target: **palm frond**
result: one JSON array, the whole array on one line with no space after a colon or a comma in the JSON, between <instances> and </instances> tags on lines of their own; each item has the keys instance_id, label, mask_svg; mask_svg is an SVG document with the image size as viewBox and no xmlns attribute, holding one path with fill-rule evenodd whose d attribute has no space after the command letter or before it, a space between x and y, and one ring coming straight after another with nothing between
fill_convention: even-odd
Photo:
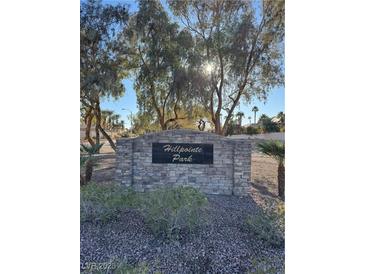
<instances>
[{"instance_id":1,"label":"palm frond","mask_svg":"<svg viewBox=\"0 0 365 274\"><path fill-rule=\"evenodd\" d=\"M276 158L279 162L283 162L285 158L285 146L282 142L278 141L265 141L267 142L262 142L257 144L258 150L262 153L269 156Z\"/></svg>"},{"instance_id":2,"label":"palm frond","mask_svg":"<svg viewBox=\"0 0 365 274\"><path fill-rule=\"evenodd\" d=\"M101 144L97 144L88 146L83 144L81 144L81 146L80 150L83 152L85 152L89 154L90 155L97 154L103 145L103 143Z\"/></svg>"}]
</instances>

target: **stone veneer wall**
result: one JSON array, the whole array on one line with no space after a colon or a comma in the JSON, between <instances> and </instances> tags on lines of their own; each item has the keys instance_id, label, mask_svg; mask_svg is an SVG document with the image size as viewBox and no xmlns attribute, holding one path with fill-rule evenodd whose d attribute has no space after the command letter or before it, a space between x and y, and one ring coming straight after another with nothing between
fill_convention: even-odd
<instances>
[{"instance_id":1,"label":"stone veneer wall","mask_svg":"<svg viewBox=\"0 0 365 274\"><path fill-rule=\"evenodd\" d=\"M156 133L147 134L143 136L135 138L127 138L117 140L117 165L115 177L116 181L126 186L131 186L137 191L146 191L164 186L191 186L197 188L205 193L212 194L231 194L240 196L248 194L250 189L251 173L251 140L236 140L224 137L216 134L198 131L180 129L178 130L169 130ZM214 149L213 164L204 165L200 164L160 164L152 163L152 142L170 143L202 143L213 144Z\"/></svg>"}]
</instances>

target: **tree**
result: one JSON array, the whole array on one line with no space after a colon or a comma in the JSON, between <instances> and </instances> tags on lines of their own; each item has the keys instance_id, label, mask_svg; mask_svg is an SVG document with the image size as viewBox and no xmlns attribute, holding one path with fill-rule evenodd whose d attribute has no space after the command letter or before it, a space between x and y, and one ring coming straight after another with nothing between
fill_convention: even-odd
<instances>
[{"instance_id":1,"label":"tree","mask_svg":"<svg viewBox=\"0 0 365 274\"><path fill-rule=\"evenodd\" d=\"M206 84L204 89L196 89L202 104L209 111L211 120L215 127L215 132L222 135L226 130L235 109L241 101L249 102L253 96L265 100L268 92L271 88L283 84L283 49L284 27L284 0L270 1L262 1L261 7L254 1L241 0L233 1L211 0L167 0L174 14L179 17L184 25L192 34L196 44L195 48L201 61L195 63L195 67L200 65L199 76ZM222 124L220 118L223 110L227 115Z\"/></svg>"},{"instance_id":2,"label":"tree","mask_svg":"<svg viewBox=\"0 0 365 274\"><path fill-rule=\"evenodd\" d=\"M128 31L131 48L134 52L136 63L137 63L135 88L137 95L137 102L141 113L151 113L153 119L157 120L162 130L166 130L182 119L186 119L186 117L180 115L182 109L193 108L188 106L188 102L192 102L193 95L189 82L190 77L192 73L186 66L189 53L192 48L190 33L184 30L180 31L178 24L172 23L159 1L153 0L141 0L139 3L139 12L131 19Z\"/></svg>"},{"instance_id":3,"label":"tree","mask_svg":"<svg viewBox=\"0 0 365 274\"><path fill-rule=\"evenodd\" d=\"M98 153L103 145L104 144L97 144L89 146L81 145L80 152L82 153L86 153L86 157L85 155L81 155L80 160L80 165L81 167L85 166L85 175L80 174L80 184L81 186L86 184L91 181L93 170L93 168L96 162L94 155Z\"/></svg>"},{"instance_id":4,"label":"tree","mask_svg":"<svg viewBox=\"0 0 365 274\"><path fill-rule=\"evenodd\" d=\"M252 110L254 113L254 124L256 124L256 114L259 110L257 106L254 106L252 109Z\"/></svg>"},{"instance_id":5,"label":"tree","mask_svg":"<svg viewBox=\"0 0 365 274\"><path fill-rule=\"evenodd\" d=\"M156 120L154 115L151 115L151 113L138 111L137 114L132 117L131 124L134 127L131 127L132 132L138 135L139 135L151 132L155 132L161 130L160 123Z\"/></svg>"},{"instance_id":6,"label":"tree","mask_svg":"<svg viewBox=\"0 0 365 274\"><path fill-rule=\"evenodd\" d=\"M102 110L101 112L102 122L101 120L101 125L103 128L110 129L111 127L111 116L113 115L113 111L109 110Z\"/></svg>"},{"instance_id":7,"label":"tree","mask_svg":"<svg viewBox=\"0 0 365 274\"><path fill-rule=\"evenodd\" d=\"M251 116L248 117L249 123L250 125L251 123Z\"/></svg>"},{"instance_id":8,"label":"tree","mask_svg":"<svg viewBox=\"0 0 365 274\"><path fill-rule=\"evenodd\" d=\"M270 132L279 132L280 130L280 129L277 123L273 121L274 120L264 114L262 114L259 119L258 124L262 127L263 131L267 133Z\"/></svg>"},{"instance_id":9,"label":"tree","mask_svg":"<svg viewBox=\"0 0 365 274\"><path fill-rule=\"evenodd\" d=\"M278 196L283 200L285 200L285 168L284 164L285 156L285 145L279 141L266 141L268 142L263 142L258 144L258 147L259 151L271 157L274 157L278 162Z\"/></svg>"},{"instance_id":10,"label":"tree","mask_svg":"<svg viewBox=\"0 0 365 274\"><path fill-rule=\"evenodd\" d=\"M285 127L285 116L284 112L279 112L276 117L280 120L279 121L280 126Z\"/></svg>"},{"instance_id":11,"label":"tree","mask_svg":"<svg viewBox=\"0 0 365 274\"><path fill-rule=\"evenodd\" d=\"M89 0L81 3L80 19L80 98L84 116L83 116L86 126L86 137L91 145L96 145L89 135L92 120L95 118L96 144L99 144L99 130L103 135L115 151L116 147L114 143L102 126L102 115L100 107L100 98L106 97L118 98L124 94L124 87L121 81L127 74L125 43L120 34L122 31L128 18L128 13L126 7L122 5L102 5L101 1L93 0Z\"/></svg>"},{"instance_id":12,"label":"tree","mask_svg":"<svg viewBox=\"0 0 365 274\"><path fill-rule=\"evenodd\" d=\"M236 115L238 118L239 126L242 126L242 118L245 117L243 112L237 112Z\"/></svg>"},{"instance_id":13,"label":"tree","mask_svg":"<svg viewBox=\"0 0 365 274\"><path fill-rule=\"evenodd\" d=\"M262 114L259 119L258 122L258 124L262 125L263 122L267 120L271 120L270 117L269 118L266 114Z\"/></svg>"}]
</instances>

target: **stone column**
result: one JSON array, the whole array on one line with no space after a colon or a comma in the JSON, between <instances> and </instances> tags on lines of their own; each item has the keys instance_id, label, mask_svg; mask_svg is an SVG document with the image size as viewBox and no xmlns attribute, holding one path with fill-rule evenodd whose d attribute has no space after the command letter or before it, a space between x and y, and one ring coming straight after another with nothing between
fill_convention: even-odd
<instances>
[{"instance_id":1,"label":"stone column","mask_svg":"<svg viewBox=\"0 0 365 274\"><path fill-rule=\"evenodd\" d=\"M117 139L116 164L116 168L115 181L120 184L124 186L131 186L132 184L133 170L133 139L119 139L118 141Z\"/></svg>"},{"instance_id":2,"label":"stone column","mask_svg":"<svg viewBox=\"0 0 365 274\"><path fill-rule=\"evenodd\" d=\"M234 140L233 153L233 195L242 196L249 195L251 186L251 156L252 148L250 140Z\"/></svg>"}]
</instances>

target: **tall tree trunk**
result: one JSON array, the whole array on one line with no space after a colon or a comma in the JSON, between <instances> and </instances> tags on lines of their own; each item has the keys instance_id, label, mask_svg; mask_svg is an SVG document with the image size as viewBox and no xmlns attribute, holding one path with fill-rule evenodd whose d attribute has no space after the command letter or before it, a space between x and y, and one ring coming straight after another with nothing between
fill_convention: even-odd
<instances>
[{"instance_id":1,"label":"tall tree trunk","mask_svg":"<svg viewBox=\"0 0 365 274\"><path fill-rule=\"evenodd\" d=\"M285 168L283 162L279 162L278 169L278 194L280 198L284 201L285 199Z\"/></svg>"},{"instance_id":2,"label":"tall tree trunk","mask_svg":"<svg viewBox=\"0 0 365 274\"><path fill-rule=\"evenodd\" d=\"M116 151L116 149L117 149L115 144L111 138L105 131L102 127L99 127L100 132L103 134L103 135L108 141L114 151Z\"/></svg>"},{"instance_id":3,"label":"tall tree trunk","mask_svg":"<svg viewBox=\"0 0 365 274\"><path fill-rule=\"evenodd\" d=\"M95 111L97 128L107 140L114 151L116 151L116 146L112 139L111 138L107 133L101 126L100 124L101 122L101 111L99 102L98 101L95 107Z\"/></svg>"},{"instance_id":4,"label":"tall tree trunk","mask_svg":"<svg viewBox=\"0 0 365 274\"><path fill-rule=\"evenodd\" d=\"M165 131L163 130L167 130L167 122L166 124L165 119L163 115L161 115L159 119L159 121L161 129L161 130Z\"/></svg>"},{"instance_id":5,"label":"tall tree trunk","mask_svg":"<svg viewBox=\"0 0 365 274\"><path fill-rule=\"evenodd\" d=\"M91 181L93 170L93 162L91 158L90 158L86 161L85 168L85 177L84 184L86 184Z\"/></svg>"},{"instance_id":6,"label":"tall tree trunk","mask_svg":"<svg viewBox=\"0 0 365 274\"><path fill-rule=\"evenodd\" d=\"M90 134L91 127L93 115L91 111L87 116L86 119L87 123L86 124L85 135L85 139L87 139L87 140L92 147L93 145L94 147L95 143L91 137Z\"/></svg>"},{"instance_id":7,"label":"tall tree trunk","mask_svg":"<svg viewBox=\"0 0 365 274\"><path fill-rule=\"evenodd\" d=\"M254 113L254 124L256 124L256 110Z\"/></svg>"},{"instance_id":8,"label":"tall tree trunk","mask_svg":"<svg viewBox=\"0 0 365 274\"><path fill-rule=\"evenodd\" d=\"M99 134L100 121L97 121L95 128L95 133L96 145L100 145L100 132ZM99 123L99 127L98 125Z\"/></svg>"},{"instance_id":9,"label":"tall tree trunk","mask_svg":"<svg viewBox=\"0 0 365 274\"><path fill-rule=\"evenodd\" d=\"M215 128L215 133L219 135L223 135L220 118L220 113L217 115L216 113L215 118L214 124Z\"/></svg>"}]
</instances>

